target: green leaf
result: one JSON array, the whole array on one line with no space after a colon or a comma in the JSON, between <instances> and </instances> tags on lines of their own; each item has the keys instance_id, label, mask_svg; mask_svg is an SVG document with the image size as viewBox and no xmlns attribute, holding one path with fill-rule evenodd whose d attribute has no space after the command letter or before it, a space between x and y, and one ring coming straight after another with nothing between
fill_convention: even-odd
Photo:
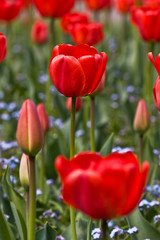
<instances>
[{"instance_id":1,"label":"green leaf","mask_svg":"<svg viewBox=\"0 0 160 240\"><path fill-rule=\"evenodd\" d=\"M3 212L2 211L0 207L0 240L15 240L12 232L7 221L4 216Z\"/></svg>"},{"instance_id":2,"label":"green leaf","mask_svg":"<svg viewBox=\"0 0 160 240\"><path fill-rule=\"evenodd\" d=\"M136 235L132 236L132 240L141 240L145 239L158 240L160 239L160 232L145 219L141 214L139 210L140 209L136 209L132 214L127 217L127 221L128 221L130 227L132 227L136 226L138 229L138 233Z\"/></svg>"},{"instance_id":3,"label":"green leaf","mask_svg":"<svg viewBox=\"0 0 160 240\"><path fill-rule=\"evenodd\" d=\"M48 222L44 227L43 229L39 230L36 234L36 240L55 240L57 235L57 232L52 228L48 225Z\"/></svg>"},{"instance_id":4,"label":"green leaf","mask_svg":"<svg viewBox=\"0 0 160 240\"><path fill-rule=\"evenodd\" d=\"M20 212L21 216L23 216L24 221L25 221L26 215L26 210L25 212L26 206L26 204L24 199L19 193L15 191L11 184L9 177L9 167L8 167L5 172L2 183L3 185L3 189L7 196L9 200L15 204L17 210Z\"/></svg>"},{"instance_id":5,"label":"green leaf","mask_svg":"<svg viewBox=\"0 0 160 240\"><path fill-rule=\"evenodd\" d=\"M23 218L19 212L17 210L14 203L13 202L9 203L11 204L12 211L14 216L18 232L21 240L26 240L27 238L27 231L25 223Z\"/></svg>"},{"instance_id":6,"label":"green leaf","mask_svg":"<svg viewBox=\"0 0 160 240\"><path fill-rule=\"evenodd\" d=\"M113 133L108 137L110 138L107 138L106 142L105 142L100 151L100 153L102 156L106 156L106 155L111 153L112 148L113 144L114 134Z\"/></svg>"}]
</instances>

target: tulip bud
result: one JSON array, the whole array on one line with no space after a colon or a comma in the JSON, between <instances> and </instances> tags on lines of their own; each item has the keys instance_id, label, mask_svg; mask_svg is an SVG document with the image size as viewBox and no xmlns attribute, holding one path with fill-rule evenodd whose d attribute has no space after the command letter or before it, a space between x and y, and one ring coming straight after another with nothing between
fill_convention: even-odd
<instances>
[{"instance_id":1,"label":"tulip bud","mask_svg":"<svg viewBox=\"0 0 160 240\"><path fill-rule=\"evenodd\" d=\"M156 107L158 110L159 112L160 110L160 77L158 77L155 83L153 90L154 98L154 102L156 106Z\"/></svg>"},{"instance_id":2,"label":"tulip bud","mask_svg":"<svg viewBox=\"0 0 160 240\"><path fill-rule=\"evenodd\" d=\"M140 99L140 101L138 103L135 115L134 122L134 126L133 126L135 131L137 131L141 133L144 133L149 127L149 113L147 107L147 106L144 99Z\"/></svg>"},{"instance_id":3,"label":"tulip bud","mask_svg":"<svg viewBox=\"0 0 160 240\"><path fill-rule=\"evenodd\" d=\"M76 109L75 109L77 113L82 107L83 103L83 102L81 98L79 97L77 97L76 100ZM71 112L72 102L72 97L68 97L70 98L67 98L66 105L67 109Z\"/></svg>"},{"instance_id":4,"label":"tulip bud","mask_svg":"<svg viewBox=\"0 0 160 240\"><path fill-rule=\"evenodd\" d=\"M46 113L44 105L42 103L37 105L37 110L41 125L43 129L43 130L45 134L48 130L49 131L50 126L48 117Z\"/></svg>"},{"instance_id":5,"label":"tulip bud","mask_svg":"<svg viewBox=\"0 0 160 240\"><path fill-rule=\"evenodd\" d=\"M7 49L6 42L6 38L1 32L0 34L0 64L2 62L6 55Z\"/></svg>"},{"instance_id":6,"label":"tulip bud","mask_svg":"<svg viewBox=\"0 0 160 240\"><path fill-rule=\"evenodd\" d=\"M46 23L41 21L38 21L34 23L32 27L31 36L31 37L33 41L34 42L38 44L42 44L46 42L48 38L48 27Z\"/></svg>"},{"instance_id":7,"label":"tulip bud","mask_svg":"<svg viewBox=\"0 0 160 240\"><path fill-rule=\"evenodd\" d=\"M44 143L44 135L35 105L32 101L28 99L28 100L25 101L22 106L21 111L19 118L17 127L17 131L16 135L18 144L22 151L28 155L34 157L40 150Z\"/></svg>"},{"instance_id":8,"label":"tulip bud","mask_svg":"<svg viewBox=\"0 0 160 240\"><path fill-rule=\"evenodd\" d=\"M19 175L20 181L23 187L27 190L29 189L29 156L23 153L21 159L20 164Z\"/></svg>"}]
</instances>

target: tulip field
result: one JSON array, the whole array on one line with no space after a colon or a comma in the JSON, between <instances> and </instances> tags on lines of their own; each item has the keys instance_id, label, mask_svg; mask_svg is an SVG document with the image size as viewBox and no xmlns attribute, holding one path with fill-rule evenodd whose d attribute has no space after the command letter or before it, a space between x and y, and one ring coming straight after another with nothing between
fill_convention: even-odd
<instances>
[{"instance_id":1,"label":"tulip field","mask_svg":"<svg viewBox=\"0 0 160 240\"><path fill-rule=\"evenodd\" d=\"M160 84L160 0L0 0L0 240L143 240L160 240Z\"/></svg>"}]
</instances>

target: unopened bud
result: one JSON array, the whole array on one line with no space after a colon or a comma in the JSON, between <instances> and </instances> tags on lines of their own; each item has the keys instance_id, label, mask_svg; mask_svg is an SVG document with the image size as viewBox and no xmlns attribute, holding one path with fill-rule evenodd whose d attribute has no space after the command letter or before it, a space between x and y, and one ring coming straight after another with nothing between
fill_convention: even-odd
<instances>
[{"instance_id":1,"label":"unopened bud","mask_svg":"<svg viewBox=\"0 0 160 240\"><path fill-rule=\"evenodd\" d=\"M19 175L20 181L23 187L27 190L29 189L29 156L23 153L21 158L19 171Z\"/></svg>"}]
</instances>

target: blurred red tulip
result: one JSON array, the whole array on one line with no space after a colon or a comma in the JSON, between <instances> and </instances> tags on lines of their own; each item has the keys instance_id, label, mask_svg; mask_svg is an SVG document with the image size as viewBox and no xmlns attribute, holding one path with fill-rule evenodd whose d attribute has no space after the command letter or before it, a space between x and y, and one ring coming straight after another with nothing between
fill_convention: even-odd
<instances>
[{"instance_id":1,"label":"blurred red tulip","mask_svg":"<svg viewBox=\"0 0 160 240\"><path fill-rule=\"evenodd\" d=\"M142 0L143 7L144 6L151 8L160 8L160 0Z\"/></svg>"},{"instance_id":2,"label":"blurred red tulip","mask_svg":"<svg viewBox=\"0 0 160 240\"><path fill-rule=\"evenodd\" d=\"M89 8L93 10L99 10L105 8L110 8L111 6L111 0L86 0L86 2Z\"/></svg>"},{"instance_id":3,"label":"blurred red tulip","mask_svg":"<svg viewBox=\"0 0 160 240\"><path fill-rule=\"evenodd\" d=\"M102 41L103 39L103 28L101 23L93 22L89 23L78 23L73 25L70 29L70 33L73 40L76 44L80 44L84 43L90 45L94 45Z\"/></svg>"},{"instance_id":4,"label":"blurred red tulip","mask_svg":"<svg viewBox=\"0 0 160 240\"><path fill-rule=\"evenodd\" d=\"M19 14L23 6L23 1L21 0L9 1L11 0L1 0L0 3L0 20L10 21L15 19Z\"/></svg>"},{"instance_id":5,"label":"blurred red tulip","mask_svg":"<svg viewBox=\"0 0 160 240\"><path fill-rule=\"evenodd\" d=\"M43 128L45 134L48 130L49 131L50 128L49 119L45 110L45 108L43 104L41 103L37 105L37 110L38 114L41 124L42 128Z\"/></svg>"},{"instance_id":6,"label":"blurred red tulip","mask_svg":"<svg viewBox=\"0 0 160 240\"><path fill-rule=\"evenodd\" d=\"M76 108L75 109L77 113L79 110L81 110L82 106L83 106L83 102L81 98L79 97L77 97L76 100ZM72 104L72 99L70 96L68 99L67 97L66 105L67 109L71 112Z\"/></svg>"},{"instance_id":7,"label":"blurred red tulip","mask_svg":"<svg viewBox=\"0 0 160 240\"><path fill-rule=\"evenodd\" d=\"M48 27L46 23L41 21L37 21L33 24L31 32L31 38L35 43L40 44L46 43L46 42L48 38Z\"/></svg>"},{"instance_id":8,"label":"blurred red tulip","mask_svg":"<svg viewBox=\"0 0 160 240\"><path fill-rule=\"evenodd\" d=\"M47 17L55 18L64 16L64 15L70 11L74 4L75 0L43 0L33 0L34 3L38 10L42 16Z\"/></svg>"},{"instance_id":9,"label":"blurred red tulip","mask_svg":"<svg viewBox=\"0 0 160 240\"><path fill-rule=\"evenodd\" d=\"M6 55L7 49L6 37L1 33L0 34L0 61L1 63L4 59Z\"/></svg>"},{"instance_id":10,"label":"blurred red tulip","mask_svg":"<svg viewBox=\"0 0 160 240\"><path fill-rule=\"evenodd\" d=\"M139 101L137 106L135 115L134 120L134 130L140 132L138 133L143 133L147 130L148 130L150 122L149 118L149 114L148 109L146 103L144 99L140 99L140 101Z\"/></svg>"},{"instance_id":11,"label":"blurred red tulip","mask_svg":"<svg viewBox=\"0 0 160 240\"><path fill-rule=\"evenodd\" d=\"M53 50L52 58L50 62L49 70L51 78L55 86L59 92L68 97L75 97L88 95L94 92L99 83L104 72L106 68L107 60L107 55L103 52L99 54L95 48L85 44L81 44L76 46L61 44L63 45L57 45Z\"/></svg>"},{"instance_id":12,"label":"blurred red tulip","mask_svg":"<svg viewBox=\"0 0 160 240\"><path fill-rule=\"evenodd\" d=\"M25 101L24 102L22 106L21 111L19 118L17 127L17 131L16 135L18 144L22 151L28 155L34 157L40 150L44 143L44 134L41 125L38 115L37 110L35 104L29 99Z\"/></svg>"},{"instance_id":13,"label":"blurred red tulip","mask_svg":"<svg viewBox=\"0 0 160 240\"><path fill-rule=\"evenodd\" d=\"M154 98L154 102L156 107L158 110L159 112L160 110L160 76L159 76L156 81L153 89Z\"/></svg>"},{"instance_id":14,"label":"blurred red tulip","mask_svg":"<svg viewBox=\"0 0 160 240\"><path fill-rule=\"evenodd\" d=\"M134 4L135 0L114 0L113 2L115 7L118 11L122 13L126 13L130 11L131 8Z\"/></svg>"},{"instance_id":15,"label":"blurred red tulip","mask_svg":"<svg viewBox=\"0 0 160 240\"><path fill-rule=\"evenodd\" d=\"M139 8L133 7L131 11L131 19L132 23L136 25L138 28L142 38L146 41L152 41L159 42L160 40L160 33L159 29L160 23L160 8L156 9L154 9L143 7Z\"/></svg>"},{"instance_id":16,"label":"blurred red tulip","mask_svg":"<svg viewBox=\"0 0 160 240\"><path fill-rule=\"evenodd\" d=\"M160 53L158 54L155 60L154 61L153 54L152 52L149 52L148 55L149 58L151 62L152 62L156 69L159 75L160 75Z\"/></svg>"},{"instance_id":17,"label":"blurred red tulip","mask_svg":"<svg viewBox=\"0 0 160 240\"><path fill-rule=\"evenodd\" d=\"M86 152L79 154L69 161L62 156L57 157L55 164L62 182L62 190L63 198L66 203L90 216L92 219L110 219L127 215L136 208L141 198L147 178L149 167L149 163L144 161L142 167L140 167L138 159L132 152L122 153L113 153L105 157L102 157L95 153Z\"/></svg>"},{"instance_id":18,"label":"blurred red tulip","mask_svg":"<svg viewBox=\"0 0 160 240\"><path fill-rule=\"evenodd\" d=\"M88 16L87 14L83 14L78 12L73 12L75 13L68 13L63 16L61 20L61 26L64 32L65 31L67 33L69 33L70 28L75 24L78 23L88 23Z\"/></svg>"},{"instance_id":19,"label":"blurred red tulip","mask_svg":"<svg viewBox=\"0 0 160 240\"><path fill-rule=\"evenodd\" d=\"M28 7L32 4L33 0L23 0L24 6L24 7Z\"/></svg>"}]
</instances>

